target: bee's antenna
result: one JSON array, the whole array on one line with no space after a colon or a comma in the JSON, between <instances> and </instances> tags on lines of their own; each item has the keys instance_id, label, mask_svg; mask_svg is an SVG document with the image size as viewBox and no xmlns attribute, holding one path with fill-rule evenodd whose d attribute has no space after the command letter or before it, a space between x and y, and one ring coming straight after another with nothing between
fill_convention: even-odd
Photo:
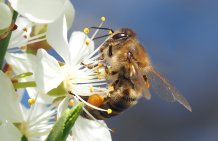
<instances>
[{"instance_id":1,"label":"bee's antenna","mask_svg":"<svg viewBox=\"0 0 218 141\"><path fill-rule=\"evenodd\" d=\"M108 30L111 31L113 33L114 33L113 29L109 28L99 27L91 27L89 28L96 29Z\"/></svg>"},{"instance_id":2,"label":"bee's antenna","mask_svg":"<svg viewBox=\"0 0 218 141\"><path fill-rule=\"evenodd\" d=\"M108 34L104 35L93 38L93 40L99 39L105 37L109 36L111 34Z\"/></svg>"}]
</instances>

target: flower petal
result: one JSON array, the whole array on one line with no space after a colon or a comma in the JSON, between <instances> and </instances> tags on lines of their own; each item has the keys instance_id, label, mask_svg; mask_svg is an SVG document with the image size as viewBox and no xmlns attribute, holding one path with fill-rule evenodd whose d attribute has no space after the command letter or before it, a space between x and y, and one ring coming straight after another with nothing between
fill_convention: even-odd
<instances>
[{"instance_id":1,"label":"flower petal","mask_svg":"<svg viewBox=\"0 0 218 141\"><path fill-rule=\"evenodd\" d=\"M10 26L12 19L12 13L10 9L5 3L1 2L0 3L0 30L3 29L4 29Z\"/></svg>"},{"instance_id":2,"label":"flower petal","mask_svg":"<svg viewBox=\"0 0 218 141\"><path fill-rule=\"evenodd\" d=\"M11 123L7 121L4 121L0 126L0 134L1 140L8 141L20 141L22 136L21 132Z\"/></svg>"},{"instance_id":3,"label":"flower petal","mask_svg":"<svg viewBox=\"0 0 218 141\"><path fill-rule=\"evenodd\" d=\"M68 29L70 29L73 23L73 22L75 15L75 11L74 7L70 1L67 1L65 12L66 19L67 21L67 25Z\"/></svg>"},{"instance_id":4,"label":"flower petal","mask_svg":"<svg viewBox=\"0 0 218 141\"><path fill-rule=\"evenodd\" d=\"M12 48L17 47L23 45L24 42L27 42L27 39L31 38L30 37L31 31L32 33L32 28L28 26L30 26L32 24L31 21L24 17L20 16L18 16L16 20L17 29L12 32L12 36L11 36L8 48ZM25 32L24 30L25 28Z\"/></svg>"},{"instance_id":5,"label":"flower petal","mask_svg":"<svg viewBox=\"0 0 218 141\"><path fill-rule=\"evenodd\" d=\"M36 56L31 54L25 53L6 53L6 57L5 57L8 64L12 65L13 69L13 71L14 71L16 75L27 72L31 72L34 73L35 67L36 67L34 63L36 62ZM33 80L33 78L32 77L26 77L28 78L32 78L29 80Z\"/></svg>"},{"instance_id":6,"label":"flower petal","mask_svg":"<svg viewBox=\"0 0 218 141\"><path fill-rule=\"evenodd\" d=\"M66 108L67 110L69 100L70 98L69 97L65 97L60 103L58 106L57 111L57 116L58 118L61 117L61 116L63 113Z\"/></svg>"},{"instance_id":7,"label":"flower petal","mask_svg":"<svg viewBox=\"0 0 218 141\"><path fill-rule=\"evenodd\" d=\"M77 120L72 130L72 135L74 139L74 141L103 141L101 140L108 141L112 141L110 133L108 129L107 130L107 126L104 121L98 121L90 120L83 118L80 115Z\"/></svg>"},{"instance_id":8,"label":"flower petal","mask_svg":"<svg viewBox=\"0 0 218 141\"><path fill-rule=\"evenodd\" d=\"M1 103L0 110L0 119L4 120L8 120L12 122L21 122L23 118L22 119L22 114L20 109L19 100L16 96L16 94L13 86L9 78L1 71L0 72L0 105Z\"/></svg>"},{"instance_id":9,"label":"flower petal","mask_svg":"<svg viewBox=\"0 0 218 141\"><path fill-rule=\"evenodd\" d=\"M57 60L50 55L43 49L39 49L37 53L37 64L36 77L36 81L38 89L42 91L44 93L46 93L52 89L57 87L64 79L64 75L61 70L61 68L59 65Z\"/></svg>"},{"instance_id":10,"label":"flower petal","mask_svg":"<svg viewBox=\"0 0 218 141\"><path fill-rule=\"evenodd\" d=\"M38 23L48 23L52 22L58 18L64 12L66 7L66 2L69 0L10 0L8 1L12 4L10 5L23 16L27 17L28 18L32 21Z\"/></svg>"},{"instance_id":11,"label":"flower petal","mask_svg":"<svg viewBox=\"0 0 218 141\"><path fill-rule=\"evenodd\" d=\"M46 35L48 43L52 46L52 47L62 58L65 62L65 63L69 63L70 61L70 56L69 47L67 39L67 25L65 16L64 16L62 17L61 17L57 20L54 22L50 24L48 24L47 35Z\"/></svg>"},{"instance_id":12,"label":"flower petal","mask_svg":"<svg viewBox=\"0 0 218 141\"><path fill-rule=\"evenodd\" d=\"M69 43L70 47L71 63L69 64L74 65L78 63L80 62L78 61L82 61L82 59L93 51L94 51L94 42L89 39L85 33L81 32L73 32L70 39ZM86 46L86 41L91 42L87 45Z\"/></svg>"},{"instance_id":13,"label":"flower petal","mask_svg":"<svg viewBox=\"0 0 218 141\"><path fill-rule=\"evenodd\" d=\"M8 64L12 65L13 69L13 70L17 76L18 75L27 72L31 72L34 74L31 76L27 77L20 79L20 80L24 82L31 81L35 81L35 71L37 68L35 64L37 62L36 57L36 56L31 54L25 53L22 54L18 53L7 53L6 56L6 60ZM39 95L37 97L37 101L41 103L52 103L50 102L54 99L48 96L43 93L39 93ZM27 91L30 98L36 98L37 93L37 89L35 88L26 88Z\"/></svg>"}]
</instances>

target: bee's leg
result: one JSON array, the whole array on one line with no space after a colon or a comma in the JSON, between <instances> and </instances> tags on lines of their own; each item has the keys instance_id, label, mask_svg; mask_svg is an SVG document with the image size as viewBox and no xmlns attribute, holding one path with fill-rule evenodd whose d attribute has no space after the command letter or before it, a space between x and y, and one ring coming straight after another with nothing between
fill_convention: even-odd
<instances>
[{"instance_id":1,"label":"bee's leg","mask_svg":"<svg viewBox=\"0 0 218 141\"><path fill-rule=\"evenodd\" d=\"M146 83L145 85L148 90L150 88L150 84L146 75L143 75L143 77Z\"/></svg>"},{"instance_id":2,"label":"bee's leg","mask_svg":"<svg viewBox=\"0 0 218 141\"><path fill-rule=\"evenodd\" d=\"M98 64L94 64L90 63L91 64L86 64L83 62L81 62L81 66L82 65L88 68L88 69L92 69L98 66Z\"/></svg>"}]
</instances>

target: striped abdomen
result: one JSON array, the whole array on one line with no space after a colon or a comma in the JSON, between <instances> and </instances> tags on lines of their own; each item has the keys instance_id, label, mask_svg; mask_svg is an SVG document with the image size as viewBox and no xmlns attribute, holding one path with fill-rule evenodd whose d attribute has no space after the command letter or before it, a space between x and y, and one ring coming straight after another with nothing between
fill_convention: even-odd
<instances>
[{"instance_id":1,"label":"striped abdomen","mask_svg":"<svg viewBox=\"0 0 218 141\"><path fill-rule=\"evenodd\" d=\"M136 104L140 96L136 92L132 87L132 84L131 84L125 80L120 80L117 88L117 90L115 86L115 90L113 93L112 92L110 97L106 99L104 103L100 106L99 107L103 109L111 109L113 113L109 114L107 112L89 108L90 107L85 107L92 116L99 120L103 120L109 118L110 118L119 114L128 108ZM93 119L84 111L80 114L84 117L88 119ZM121 84L122 82L122 86Z\"/></svg>"}]
</instances>

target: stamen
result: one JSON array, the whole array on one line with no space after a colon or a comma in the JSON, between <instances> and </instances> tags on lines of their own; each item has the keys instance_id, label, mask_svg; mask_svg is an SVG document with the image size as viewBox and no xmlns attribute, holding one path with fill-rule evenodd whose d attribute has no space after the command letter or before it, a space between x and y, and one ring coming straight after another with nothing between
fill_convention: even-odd
<instances>
[{"instance_id":1,"label":"stamen","mask_svg":"<svg viewBox=\"0 0 218 141\"><path fill-rule=\"evenodd\" d=\"M99 125L103 126L104 127L108 130L112 132L112 133L116 130L112 129L111 129L99 122L99 120L98 120L93 116L83 107L83 109L87 115L91 117L91 119L99 123Z\"/></svg>"},{"instance_id":2,"label":"stamen","mask_svg":"<svg viewBox=\"0 0 218 141\"><path fill-rule=\"evenodd\" d=\"M89 28L85 27L87 28L83 28L85 29L83 30L85 34L88 34L89 32Z\"/></svg>"},{"instance_id":3,"label":"stamen","mask_svg":"<svg viewBox=\"0 0 218 141\"><path fill-rule=\"evenodd\" d=\"M37 101L33 98L30 98L29 100L28 98L28 104L31 106L36 103L34 102Z\"/></svg>"},{"instance_id":4,"label":"stamen","mask_svg":"<svg viewBox=\"0 0 218 141\"><path fill-rule=\"evenodd\" d=\"M101 17L101 21L102 21L98 27L100 27L98 28L102 27L103 24L106 19L105 17ZM91 38L92 41L98 32L100 30L98 29L97 29L94 33Z\"/></svg>"}]
</instances>

